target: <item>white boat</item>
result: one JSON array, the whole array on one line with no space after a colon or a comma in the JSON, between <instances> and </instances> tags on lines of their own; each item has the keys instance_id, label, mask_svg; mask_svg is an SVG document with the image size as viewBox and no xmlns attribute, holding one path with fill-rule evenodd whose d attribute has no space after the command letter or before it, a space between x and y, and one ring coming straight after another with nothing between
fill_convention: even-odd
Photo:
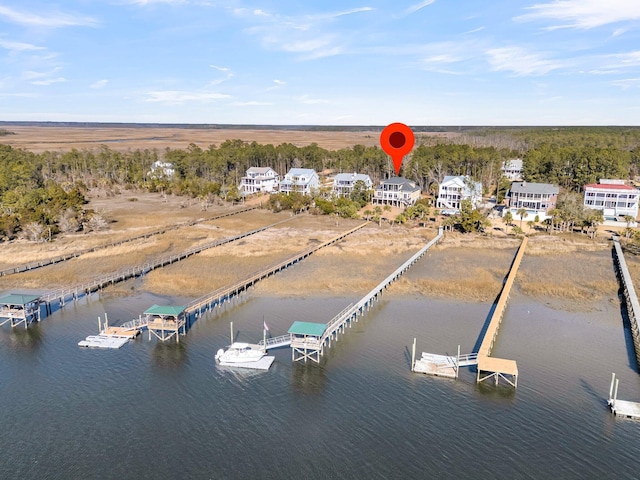
<instances>
[{"instance_id":1,"label":"white boat","mask_svg":"<svg viewBox=\"0 0 640 480\"><path fill-rule=\"evenodd\" d=\"M245 363L258 361L265 356L265 352L261 349L253 347L258 347L247 343L234 342L226 351L223 349L219 349L215 357L218 362L222 364Z\"/></svg>"},{"instance_id":2,"label":"white boat","mask_svg":"<svg viewBox=\"0 0 640 480\"><path fill-rule=\"evenodd\" d=\"M216 361L223 366L237 367L261 370L268 370L275 359L273 356L266 356L266 354L259 346L246 343L234 342L227 350L219 349L215 356Z\"/></svg>"}]
</instances>

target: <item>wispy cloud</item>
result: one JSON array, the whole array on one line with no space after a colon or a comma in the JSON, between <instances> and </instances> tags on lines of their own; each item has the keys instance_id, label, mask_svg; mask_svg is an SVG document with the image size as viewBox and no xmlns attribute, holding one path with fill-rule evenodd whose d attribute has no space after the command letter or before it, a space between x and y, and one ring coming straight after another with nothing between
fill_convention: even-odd
<instances>
[{"instance_id":1,"label":"wispy cloud","mask_svg":"<svg viewBox=\"0 0 640 480\"><path fill-rule=\"evenodd\" d=\"M250 101L245 101L247 102L235 102L231 104L234 106L238 106L242 107L249 106L271 106L275 104L271 102Z\"/></svg>"},{"instance_id":2,"label":"wispy cloud","mask_svg":"<svg viewBox=\"0 0 640 480\"><path fill-rule=\"evenodd\" d=\"M431 5L436 1L434 0L424 0L411 6L404 10L403 15L403 16L410 15L422 9L427 6Z\"/></svg>"},{"instance_id":3,"label":"wispy cloud","mask_svg":"<svg viewBox=\"0 0 640 480\"><path fill-rule=\"evenodd\" d=\"M640 20L640 2L636 0L556 0L552 2L536 4L525 9L530 12L513 19L517 21L550 20L563 23L547 27L551 29L564 28L572 28L589 29L609 24L627 21Z\"/></svg>"},{"instance_id":4,"label":"wispy cloud","mask_svg":"<svg viewBox=\"0 0 640 480\"><path fill-rule=\"evenodd\" d=\"M104 79L102 79L91 84L91 85L88 86L93 89L99 89L103 88L108 84L108 80Z\"/></svg>"},{"instance_id":5,"label":"wispy cloud","mask_svg":"<svg viewBox=\"0 0 640 480\"><path fill-rule=\"evenodd\" d=\"M225 76L221 78L213 79L209 84L210 87L218 85L234 77L234 73L229 69L231 68L214 65L213 64L208 66L225 74Z\"/></svg>"},{"instance_id":6,"label":"wispy cloud","mask_svg":"<svg viewBox=\"0 0 640 480\"><path fill-rule=\"evenodd\" d=\"M627 79L623 79L612 81L611 84L626 90L626 89L633 88L640 88L640 78L629 78Z\"/></svg>"},{"instance_id":7,"label":"wispy cloud","mask_svg":"<svg viewBox=\"0 0 640 480\"><path fill-rule=\"evenodd\" d=\"M270 91L275 90L281 88L286 85L286 82L276 79L273 80L274 85L271 85L273 86L267 88L266 91Z\"/></svg>"},{"instance_id":8,"label":"wispy cloud","mask_svg":"<svg viewBox=\"0 0 640 480\"><path fill-rule=\"evenodd\" d=\"M49 12L45 14L37 14L29 12L16 10L6 6L0 5L0 17L3 17L12 22L22 25L33 27L43 27L54 28L74 26L94 26L98 23L95 19L86 16L57 12Z\"/></svg>"},{"instance_id":9,"label":"wispy cloud","mask_svg":"<svg viewBox=\"0 0 640 480\"><path fill-rule=\"evenodd\" d=\"M0 39L0 47L9 50L13 52L31 51L40 50L45 50L45 47L36 46L28 43L7 41Z\"/></svg>"},{"instance_id":10,"label":"wispy cloud","mask_svg":"<svg viewBox=\"0 0 640 480\"><path fill-rule=\"evenodd\" d=\"M514 46L512 47L507 47L490 49L485 52L489 62L493 69L497 71L511 71L517 76L529 76L544 75L563 66L560 62L546 58L541 54L529 51L521 47Z\"/></svg>"},{"instance_id":11,"label":"wispy cloud","mask_svg":"<svg viewBox=\"0 0 640 480\"><path fill-rule=\"evenodd\" d=\"M151 102L160 102L170 104L182 104L186 102L195 101L203 102L221 100L230 98L232 96L215 92L194 92L174 90L167 90L165 91L156 91L148 92L146 101Z\"/></svg>"},{"instance_id":12,"label":"wispy cloud","mask_svg":"<svg viewBox=\"0 0 640 480\"><path fill-rule=\"evenodd\" d=\"M344 31L333 27L334 22L339 22L342 17L369 12L375 10L371 7L366 6L348 10L293 16L282 15L241 8L232 10L235 15L255 24L245 29L246 33L259 37L264 47L271 50L278 50L298 54L298 60L310 60L344 54L348 50L345 46L348 38L353 36L353 30Z\"/></svg>"},{"instance_id":13,"label":"wispy cloud","mask_svg":"<svg viewBox=\"0 0 640 480\"><path fill-rule=\"evenodd\" d=\"M188 2L185 0L131 0L130 3L135 5L144 6L156 4L163 4L176 5L185 4Z\"/></svg>"},{"instance_id":14,"label":"wispy cloud","mask_svg":"<svg viewBox=\"0 0 640 480\"><path fill-rule=\"evenodd\" d=\"M45 71L38 71L30 70L22 72L22 78L26 80L43 79L41 78L52 77L56 73L63 69L60 67L56 67L52 69Z\"/></svg>"},{"instance_id":15,"label":"wispy cloud","mask_svg":"<svg viewBox=\"0 0 640 480\"><path fill-rule=\"evenodd\" d=\"M67 79L63 77L57 77L53 78L49 78L40 80L35 80L31 82L29 82L33 85L42 86L46 86L57 83L62 83L67 81Z\"/></svg>"}]
</instances>

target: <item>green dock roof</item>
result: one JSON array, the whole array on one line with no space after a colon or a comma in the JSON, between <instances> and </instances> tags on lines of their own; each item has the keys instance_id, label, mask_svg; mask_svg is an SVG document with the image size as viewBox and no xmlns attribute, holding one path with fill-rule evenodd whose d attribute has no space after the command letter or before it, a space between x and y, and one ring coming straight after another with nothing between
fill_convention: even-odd
<instances>
[{"instance_id":1,"label":"green dock roof","mask_svg":"<svg viewBox=\"0 0 640 480\"><path fill-rule=\"evenodd\" d=\"M186 306L164 306L154 305L147 309L143 314L158 315L164 315L179 316L186 308Z\"/></svg>"},{"instance_id":2,"label":"green dock roof","mask_svg":"<svg viewBox=\"0 0 640 480\"><path fill-rule=\"evenodd\" d=\"M326 328L326 324L322 323L313 323L309 322L295 321L291 326L287 332L291 334L304 335L308 335L320 337L324 332Z\"/></svg>"},{"instance_id":3,"label":"green dock roof","mask_svg":"<svg viewBox=\"0 0 640 480\"><path fill-rule=\"evenodd\" d=\"M9 305L25 305L29 303L32 303L36 301L40 298L38 295L22 294L17 294L13 293L4 296L0 298L0 304Z\"/></svg>"}]
</instances>

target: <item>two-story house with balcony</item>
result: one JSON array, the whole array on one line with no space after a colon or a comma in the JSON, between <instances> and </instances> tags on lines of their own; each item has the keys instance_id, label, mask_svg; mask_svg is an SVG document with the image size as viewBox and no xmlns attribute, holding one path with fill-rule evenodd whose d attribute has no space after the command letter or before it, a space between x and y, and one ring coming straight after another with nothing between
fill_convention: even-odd
<instances>
[{"instance_id":1,"label":"two-story house with balcony","mask_svg":"<svg viewBox=\"0 0 640 480\"><path fill-rule=\"evenodd\" d=\"M505 198L507 207L503 211L503 216L509 210L514 218L519 218L517 211L523 208L527 211L527 218L534 219L537 215L541 222L550 217L549 212L556 207L557 199L560 187L550 184L523 182L513 182Z\"/></svg>"},{"instance_id":2,"label":"two-story house with balcony","mask_svg":"<svg viewBox=\"0 0 640 480\"><path fill-rule=\"evenodd\" d=\"M523 172L523 159L511 159L503 162L502 167L502 173L504 177L511 181L518 181L522 180Z\"/></svg>"},{"instance_id":3,"label":"two-story house with balcony","mask_svg":"<svg viewBox=\"0 0 640 480\"><path fill-rule=\"evenodd\" d=\"M393 177L382 181L375 187L372 202L373 205L388 205L396 207L407 207L415 204L420 197L421 191L419 186L414 182L401 177Z\"/></svg>"},{"instance_id":4,"label":"two-story house with balcony","mask_svg":"<svg viewBox=\"0 0 640 480\"><path fill-rule=\"evenodd\" d=\"M598 184L589 184L584 186L584 207L603 211L603 217L608 218L630 216L635 219L638 215L640 194L640 190L632 186L628 185L622 180L600 179Z\"/></svg>"},{"instance_id":5,"label":"two-story house with balcony","mask_svg":"<svg viewBox=\"0 0 640 480\"><path fill-rule=\"evenodd\" d=\"M367 190L371 189L373 185L371 178L365 174L360 174L353 172L355 173L341 173L336 175L333 180L333 191L336 196L345 197L350 196L353 191L355 183L361 180Z\"/></svg>"},{"instance_id":6,"label":"two-story house with balcony","mask_svg":"<svg viewBox=\"0 0 640 480\"><path fill-rule=\"evenodd\" d=\"M470 200L473 208L476 208L481 201L482 195L482 183L472 181L470 177L466 176L445 176L439 187L438 196L436 202L436 208L441 209L442 213L455 214L459 213L462 200Z\"/></svg>"},{"instance_id":7,"label":"two-story house with balcony","mask_svg":"<svg viewBox=\"0 0 640 480\"><path fill-rule=\"evenodd\" d=\"M280 192L288 194L292 192L298 192L306 195L310 195L315 190L319 188L319 177L317 173L314 169L296 168L291 168L280 183Z\"/></svg>"},{"instance_id":8,"label":"two-story house with balcony","mask_svg":"<svg viewBox=\"0 0 640 480\"><path fill-rule=\"evenodd\" d=\"M277 190L279 176L271 167L251 167L246 171L246 175L242 177L239 189L240 193L244 196L259 193L265 193Z\"/></svg>"}]
</instances>

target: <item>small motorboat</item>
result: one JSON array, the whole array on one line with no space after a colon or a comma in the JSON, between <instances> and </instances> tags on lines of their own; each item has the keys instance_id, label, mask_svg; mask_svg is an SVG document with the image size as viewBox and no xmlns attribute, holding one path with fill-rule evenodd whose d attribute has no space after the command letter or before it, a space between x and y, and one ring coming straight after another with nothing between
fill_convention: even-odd
<instances>
[{"instance_id":1,"label":"small motorboat","mask_svg":"<svg viewBox=\"0 0 640 480\"><path fill-rule=\"evenodd\" d=\"M232 365L238 363L247 363L256 362L263 358L266 355L264 351L256 345L252 345L247 343L234 342L226 351L222 348L216 353L215 358L221 365Z\"/></svg>"}]
</instances>

